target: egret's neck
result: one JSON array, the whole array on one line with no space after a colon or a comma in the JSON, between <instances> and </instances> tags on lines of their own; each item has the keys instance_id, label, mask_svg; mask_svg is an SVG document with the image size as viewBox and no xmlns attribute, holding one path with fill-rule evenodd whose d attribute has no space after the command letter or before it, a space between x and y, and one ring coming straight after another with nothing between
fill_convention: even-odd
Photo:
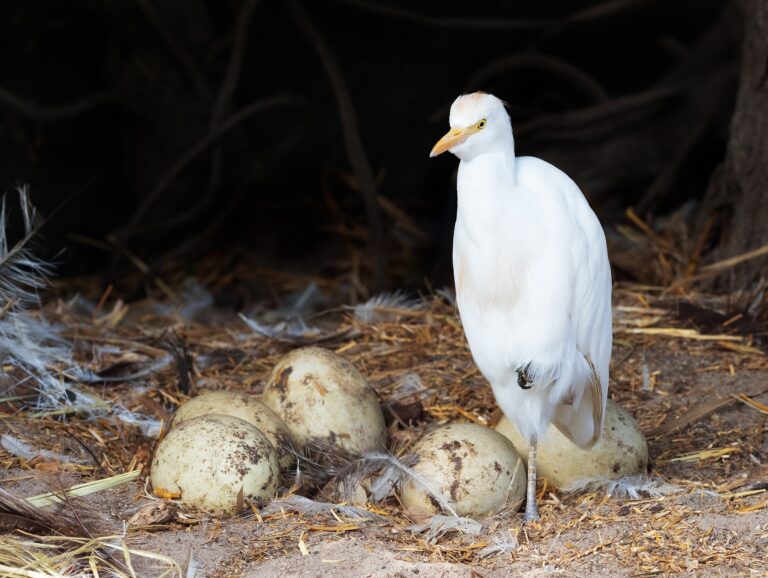
<instances>
[{"instance_id":1,"label":"egret's neck","mask_svg":"<svg viewBox=\"0 0 768 578\"><path fill-rule=\"evenodd\" d=\"M478 231L466 231L472 235L481 232L483 227L491 225L499 213L499 209L507 203L513 201L512 197L517 187L516 167L513 139L510 131L508 142L488 152L460 162L457 179L458 207L458 218L468 217L472 224L469 228L478 228Z\"/></svg>"}]
</instances>

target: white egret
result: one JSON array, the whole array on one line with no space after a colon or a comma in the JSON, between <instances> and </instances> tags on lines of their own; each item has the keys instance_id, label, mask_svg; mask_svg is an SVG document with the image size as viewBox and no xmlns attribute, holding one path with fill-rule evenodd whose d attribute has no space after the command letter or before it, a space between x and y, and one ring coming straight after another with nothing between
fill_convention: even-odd
<instances>
[{"instance_id":1,"label":"white egret","mask_svg":"<svg viewBox=\"0 0 768 578\"><path fill-rule=\"evenodd\" d=\"M458 97L450 108L450 131L435 144L430 157L449 151L460 159L457 182L458 208L454 234L453 262L458 308L473 358L492 388L500 408L530 442L525 521L539 519L536 503L536 444L552 423L580 447L591 447L601 436L607 396L612 339L611 315L611 277L604 231L577 185L567 175L547 162L533 157L516 157L511 123L502 101L490 94L476 93Z\"/></svg>"}]
</instances>

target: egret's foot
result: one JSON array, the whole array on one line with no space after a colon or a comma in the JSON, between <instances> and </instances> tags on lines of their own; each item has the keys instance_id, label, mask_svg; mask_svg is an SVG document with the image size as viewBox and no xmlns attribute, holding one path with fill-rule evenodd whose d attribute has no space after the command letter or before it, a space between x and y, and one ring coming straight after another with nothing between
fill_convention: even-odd
<instances>
[{"instance_id":1,"label":"egret's foot","mask_svg":"<svg viewBox=\"0 0 768 578\"><path fill-rule=\"evenodd\" d=\"M524 516L524 523L528 523L541 520L537 506L535 502L532 503L527 503Z\"/></svg>"}]
</instances>

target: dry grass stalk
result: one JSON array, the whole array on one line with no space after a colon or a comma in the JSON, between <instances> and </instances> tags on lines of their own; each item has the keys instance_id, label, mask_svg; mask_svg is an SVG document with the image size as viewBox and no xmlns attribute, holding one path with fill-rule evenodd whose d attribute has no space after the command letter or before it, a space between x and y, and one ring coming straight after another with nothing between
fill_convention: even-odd
<instances>
[{"instance_id":1,"label":"dry grass stalk","mask_svg":"<svg viewBox=\"0 0 768 578\"><path fill-rule=\"evenodd\" d=\"M59 492L48 492L35 496L26 499L32 506L41 507L64 502L68 497L81 497L94 493L117 487L137 479L140 474L140 470L134 470L106 478L92 481L72 486Z\"/></svg>"},{"instance_id":2,"label":"dry grass stalk","mask_svg":"<svg viewBox=\"0 0 768 578\"><path fill-rule=\"evenodd\" d=\"M154 564L152 575L158 578L175 577L182 578L181 568L171 557L128 547L122 536L116 535L93 538L87 538L52 536L41 536L25 533L19 535L9 536L0 541L0 571L3 576L33 578L74 578L88 575L96 577L102 575L118 578L134 578L138 576L134 568L134 560L139 558Z\"/></svg>"}]
</instances>

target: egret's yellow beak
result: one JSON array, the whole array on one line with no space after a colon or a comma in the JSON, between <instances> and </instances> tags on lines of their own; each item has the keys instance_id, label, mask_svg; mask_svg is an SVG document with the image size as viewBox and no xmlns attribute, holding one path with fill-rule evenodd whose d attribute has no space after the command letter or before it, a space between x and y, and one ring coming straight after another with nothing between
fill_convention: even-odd
<instances>
[{"instance_id":1,"label":"egret's yellow beak","mask_svg":"<svg viewBox=\"0 0 768 578\"><path fill-rule=\"evenodd\" d=\"M468 126L470 127L457 128L453 128L436 143L430 153L430 158L437 156L462 143L468 139L473 134L477 133L480 130L475 126Z\"/></svg>"}]
</instances>

